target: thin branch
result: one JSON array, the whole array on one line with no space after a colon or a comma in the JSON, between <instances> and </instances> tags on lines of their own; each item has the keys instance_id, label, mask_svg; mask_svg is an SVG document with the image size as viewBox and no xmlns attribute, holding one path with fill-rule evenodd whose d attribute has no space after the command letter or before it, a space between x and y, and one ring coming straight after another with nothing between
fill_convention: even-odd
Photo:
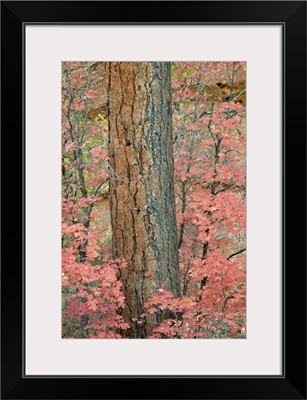
<instances>
[{"instance_id":1,"label":"thin branch","mask_svg":"<svg viewBox=\"0 0 307 400\"><path fill-rule=\"evenodd\" d=\"M228 260L233 257L247 250L246 249L246 248L243 249L229 256L227 259Z\"/></svg>"},{"instance_id":2,"label":"thin branch","mask_svg":"<svg viewBox=\"0 0 307 400\"><path fill-rule=\"evenodd\" d=\"M96 189L94 193L94 196L96 196L98 192L102 185L106 183L109 179L109 177L107 178L99 184L99 185Z\"/></svg>"}]
</instances>

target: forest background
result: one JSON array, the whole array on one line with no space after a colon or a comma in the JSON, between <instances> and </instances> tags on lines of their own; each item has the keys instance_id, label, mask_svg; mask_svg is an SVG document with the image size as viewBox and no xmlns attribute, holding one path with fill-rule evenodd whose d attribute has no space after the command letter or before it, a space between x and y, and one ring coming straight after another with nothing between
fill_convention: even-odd
<instances>
[{"instance_id":1,"label":"forest background","mask_svg":"<svg viewBox=\"0 0 307 400\"><path fill-rule=\"evenodd\" d=\"M112 201L111 184L127 178L114 173L110 151L112 107L110 112L110 75L111 63L95 62L63 62L62 67L62 322L62 338L246 338L246 267L245 262L246 240L246 131L246 93L245 62L192 62L172 63L170 67L172 107L172 146L174 165L174 197L176 212L179 283L178 291L170 290L167 284L155 285L155 293L141 300L138 309L127 314L129 300L126 283L132 260L114 256L114 231L109 205ZM153 282L157 280L152 271L144 269L142 282ZM144 176L140 174L133 178L135 185L143 185ZM130 209L137 224L140 210Z\"/></svg>"}]
</instances>

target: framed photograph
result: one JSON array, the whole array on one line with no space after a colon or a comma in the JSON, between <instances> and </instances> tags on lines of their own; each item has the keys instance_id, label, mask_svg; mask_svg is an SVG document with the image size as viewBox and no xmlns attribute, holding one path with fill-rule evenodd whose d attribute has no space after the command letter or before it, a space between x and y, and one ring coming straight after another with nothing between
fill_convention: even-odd
<instances>
[{"instance_id":1,"label":"framed photograph","mask_svg":"<svg viewBox=\"0 0 307 400\"><path fill-rule=\"evenodd\" d=\"M141 398L174 399L306 399L306 259L305 255L306 187L306 2L298 1L99 2L26 2L2 1L1 5L2 43L2 227L2 380L1 395L3 399L137 399ZM22 220L22 247L15 236ZM23 248L17 257L15 248Z\"/></svg>"}]
</instances>

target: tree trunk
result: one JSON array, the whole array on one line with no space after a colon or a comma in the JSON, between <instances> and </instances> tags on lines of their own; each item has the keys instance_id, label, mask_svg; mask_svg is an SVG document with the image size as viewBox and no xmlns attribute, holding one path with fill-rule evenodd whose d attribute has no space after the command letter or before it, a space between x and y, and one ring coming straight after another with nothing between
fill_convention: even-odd
<instances>
[{"instance_id":1,"label":"tree trunk","mask_svg":"<svg viewBox=\"0 0 307 400\"><path fill-rule=\"evenodd\" d=\"M141 314L145 313L144 304L150 297L157 295L157 290L161 288L172 292L175 296L179 296L178 243L175 210L171 93L170 62L110 62L109 67L109 132L110 182L110 201L113 257L124 257L128 264L128 268L122 271L122 279L126 301L122 314L132 327L129 337L146 338L166 314L157 316L147 314L146 324L139 325L133 319L139 319Z\"/></svg>"}]
</instances>

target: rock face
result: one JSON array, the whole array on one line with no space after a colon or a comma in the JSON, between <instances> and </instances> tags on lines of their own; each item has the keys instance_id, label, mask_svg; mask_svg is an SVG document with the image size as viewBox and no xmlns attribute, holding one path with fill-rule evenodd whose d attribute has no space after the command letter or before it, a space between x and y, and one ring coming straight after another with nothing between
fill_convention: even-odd
<instances>
[{"instance_id":1,"label":"rock face","mask_svg":"<svg viewBox=\"0 0 307 400\"><path fill-rule=\"evenodd\" d=\"M101 116L107 117L108 111L108 94L109 90L108 89L109 83L108 66L108 62L97 62L92 64L91 70L97 74L97 84L95 87L95 97L92 101L88 102L87 106L88 116L90 120L94 121Z\"/></svg>"},{"instance_id":2,"label":"rock face","mask_svg":"<svg viewBox=\"0 0 307 400\"><path fill-rule=\"evenodd\" d=\"M234 79L233 83L231 77L219 81L215 80L211 80L208 85L204 89L205 94L210 97L220 97L224 101L232 101L241 103L244 106L246 106L246 75L243 69L236 73L235 81ZM95 88L96 95L95 100L89 102L87 106L88 114L89 118L94 121L101 116L108 117L109 87L109 75L108 62L94 62L91 69L97 73L97 85ZM190 85L189 90L195 93L198 89L198 85L194 87ZM208 63L208 65L215 63Z\"/></svg>"},{"instance_id":3,"label":"rock face","mask_svg":"<svg viewBox=\"0 0 307 400\"><path fill-rule=\"evenodd\" d=\"M222 97L224 101L231 101L238 102L245 106L246 104L246 81L242 80L241 81L237 81L232 84L227 82L225 83L218 82L217 85L219 88L221 93L221 97Z\"/></svg>"},{"instance_id":4,"label":"rock face","mask_svg":"<svg viewBox=\"0 0 307 400\"><path fill-rule=\"evenodd\" d=\"M106 196L100 200L97 201L93 207L92 211L95 216L95 219L91 221L91 224L104 227L104 226L108 226L108 228L111 224L111 221L109 207L109 201L108 196Z\"/></svg>"}]
</instances>

